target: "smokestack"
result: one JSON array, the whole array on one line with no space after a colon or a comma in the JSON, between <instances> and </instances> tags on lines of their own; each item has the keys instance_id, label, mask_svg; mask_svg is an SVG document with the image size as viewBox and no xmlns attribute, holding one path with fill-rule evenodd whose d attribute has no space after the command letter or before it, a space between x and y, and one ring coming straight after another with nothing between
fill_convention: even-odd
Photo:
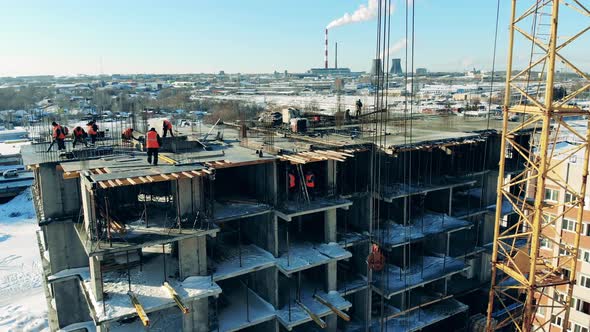
<instances>
[{"instance_id":1,"label":"smokestack","mask_svg":"<svg viewBox=\"0 0 590 332\"><path fill-rule=\"evenodd\" d=\"M325 29L325 69L328 69L328 29Z\"/></svg>"},{"instance_id":2,"label":"smokestack","mask_svg":"<svg viewBox=\"0 0 590 332\"><path fill-rule=\"evenodd\" d=\"M338 44L336 41L335 46L335 67L333 68L337 69L338 67L337 63L338 57Z\"/></svg>"}]
</instances>

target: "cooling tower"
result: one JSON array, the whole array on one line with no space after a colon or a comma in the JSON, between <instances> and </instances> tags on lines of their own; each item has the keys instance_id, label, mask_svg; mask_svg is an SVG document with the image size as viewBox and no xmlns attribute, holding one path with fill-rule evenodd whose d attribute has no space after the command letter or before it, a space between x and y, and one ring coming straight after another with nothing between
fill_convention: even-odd
<instances>
[{"instance_id":1,"label":"cooling tower","mask_svg":"<svg viewBox=\"0 0 590 332\"><path fill-rule=\"evenodd\" d=\"M393 75L402 75L403 73L401 65L401 59L397 58L393 58L392 61L390 70L390 74Z\"/></svg>"},{"instance_id":2,"label":"cooling tower","mask_svg":"<svg viewBox=\"0 0 590 332\"><path fill-rule=\"evenodd\" d=\"M381 59L373 59L371 68L370 73L371 76L378 76L383 75L383 71Z\"/></svg>"}]
</instances>

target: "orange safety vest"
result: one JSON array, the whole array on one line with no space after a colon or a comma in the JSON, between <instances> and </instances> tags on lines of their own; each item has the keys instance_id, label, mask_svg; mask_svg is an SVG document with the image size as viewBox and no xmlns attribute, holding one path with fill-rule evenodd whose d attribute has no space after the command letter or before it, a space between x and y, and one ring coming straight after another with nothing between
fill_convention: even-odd
<instances>
[{"instance_id":1,"label":"orange safety vest","mask_svg":"<svg viewBox=\"0 0 590 332\"><path fill-rule=\"evenodd\" d=\"M93 125L88 125L87 127L87 131L89 135L97 135L97 132L93 129Z\"/></svg>"},{"instance_id":2,"label":"orange safety vest","mask_svg":"<svg viewBox=\"0 0 590 332\"><path fill-rule=\"evenodd\" d=\"M306 186L309 188L315 188L315 176L312 174L306 174L305 178L306 180Z\"/></svg>"},{"instance_id":3,"label":"orange safety vest","mask_svg":"<svg viewBox=\"0 0 590 332\"><path fill-rule=\"evenodd\" d=\"M163 125L164 123L164 127L170 130L172 130L172 125L170 121L166 120L164 120Z\"/></svg>"},{"instance_id":4,"label":"orange safety vest","mask_svg":"<svg viewBox=\"0 0 590 332\"><path fill-rule=\"evenodd\" d=\"M59 125L53 127L53 133L52 135L54 139L65 139L65 136L63 128ZM59 136L58 133L58 129L59 131Z\"/></svg>"},{"instance_id":5,"label":"orange safety vest","mask_svg":"<svg viewBox=\"0 0 590 332\"><path fill-rule=\"evenodd\" d=\"M289 188L294 188L296 185L296 179L294 175L290 173L288 174L289 178Z\"/></svg>"},{"instance_id":6,"label":"orange safety vest","mask_svg":"<svg viewBox=\"0 0 590 332\"><path fill-rule=\"evenodd\" d=\"M158 135L156 131L148 131L148 132L146 135L146 147L149 148L158 148L160 147L157 137Z\"/></svg>"}]
</instances>

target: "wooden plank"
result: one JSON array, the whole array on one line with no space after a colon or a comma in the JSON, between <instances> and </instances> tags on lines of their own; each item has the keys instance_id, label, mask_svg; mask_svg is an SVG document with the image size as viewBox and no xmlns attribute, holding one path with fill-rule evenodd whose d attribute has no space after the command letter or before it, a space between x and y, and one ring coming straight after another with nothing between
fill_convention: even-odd
<instances>
[{"instance_id":1,"label":"wooden plank","mask_svg":"<svg viewBox=\"0 0 590 332\"><path fill-rule=\"evenodd\" d=\"M146 176L147 180L149 180L149 182L155 182L154 178L153 178L150 176Z\"/></svg>"},{"instance_id":2,"label":"wooden plank","mask_svg":"<svg viewBox=\"0 0 590 332\"><path fill-rule=\"evenodd\" d=\"M350 321L350 316L349 316L345 313L337 308L329 302L318 295L314 294L313 296L317 301L326 306L333 312L336 314L341 318L346 321Z\"/></svg>"},{"instance_id":3,"label":"wooden plank","mask_svg":"<svg viewBox=\"0 0 590 332\"><path fill-rule=\"evenodd\" d=\"M187 172L184 172L180 173L187 177L189 178L193 178L194 176L191 174Z\"/></svg>"},{"instance_id":4,"label":"wooden plank","mask_svg":"<svg viewBox=\"0 0 590 332\"><path fill-rule=\"evenodd\" d=\"M131 178L126 178L127 181L132 185L136 185L137 183Z\"/></svg>"},{"instance_id":5,"label":"wooden plank","mask_svg":"<svg viewBox=\"0 0 590 332\"><path fill-rule=\"evenodd\" d=\"M150 182L144 177L141 176L137 178L141 181L143 182L141 183L145 183Z\"/></svg>"},{"instance_id":6,"label":"wooden plank","mask_svg":"<svg viewBox=\"0 0 590 332\"><path fill-rule=\"evenodd\" d=\"M115 179L115 182L120 186L126 185L119 179Z\"/></svg>"},{"instance_id":7,"label":"wooden plank","mask_svg":"<svg viewBox=\"0 0 590 332\"><path fill-rule=\"evenodd\" d=\"M147 327L150 323L150 321L141 304L133 292L129 291L128 294L135 309L143 325Z\"/></svg>"},{"instance_id":8,"label":"wooden plank","mask_svg":"<svg viewBox=\"0 0 590 332\"><path fill-rule=\"evenodd\" d=\"M203 175L199 172L197 171L192 170L194 171L192 171L190 172L196 175L199 176Z\"/></svg>"},{"instance_id":9,"label":"wooden plank","mask_svg":"<svg viewBox=\"0 0 590 332\"><path fill-rule=\"evenodd\" d=\"M180 175L176 173L171 173L171 177L172 176L177 179L180 178Z\"/></svg>"},{"instance_id":10,"label":"wooden plank","mask_svg":"<svg viewBox=\"0 0 590 332\"><path fill-rule=\"evenodd\" d=\"M111 187L116 187L117 185L114 181L110 180L107 181Z\"/></svg>"},{"instance_id":11,"label":"wooden plank","mask_svg":"<svg viewBox=\"0 0 590 332\"><path fill-rule=\"evenodd\" d=\"M202 171L210 175L213 173L211 171L207 169L203 169Z\"/></svg>"},{"instance_id":12,"label":"wooden plank","mask_svg":"<svg viewBox=\"0 0 590 332\"><path fill-rule=\"evenodd\" d=\"M190 312L189 308L182 302L182 300L175 290L170 286L168 282L164 281L163 286L168 292L169 294L174 300L179 309L184 313L182 314L186 314Z\"/></svg>"},{"instance_id":13,"label":"wooden plank","mask_svg":"<svg viewBox=\"0 0 590 332\"><path fill-rule=\"evenodd\" d=\"M170 180L171 178L165 174L160 174L161 177L165 180Z\"/></svg>"},{"instance_id":14,"label":"wooden plank","mask_svg":"<svg viewBox=\"0 0 590 332\"><path fill-rule=\"evenodd\" d=\"M319 317L315 314L306 306L301 302L298 300L294 301L310 316L315 323L323 329L327 327L327 324Z\"/></svg>"},{"instance_id":15,"label":"wooden plank","mask_svg":"<svg viewBox=\"0 0 590 332\"><path fill-rule=\"evenodd\" d=\"M105 181L102 181L98 182L99 186L104 189L106 189L109 187L103 182Z\"/></svg>"},{"instance_id":16,"label":"wooden plank","mask_svg":"<svg viewBox=\"0 0 590 332\"><path fill-rule=\"evenodd\" d=\"M96 174L104 174L100 168L97 168L93 170Z\"/></svg>"}]
</instances>

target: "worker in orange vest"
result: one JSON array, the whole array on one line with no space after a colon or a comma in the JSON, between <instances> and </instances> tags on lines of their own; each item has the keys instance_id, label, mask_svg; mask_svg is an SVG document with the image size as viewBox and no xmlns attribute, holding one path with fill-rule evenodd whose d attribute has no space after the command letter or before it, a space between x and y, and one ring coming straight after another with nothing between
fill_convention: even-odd
<instances>
[{"instance_id":1,"label":"worker in orange vest","mask_svg":"<svg viewBox=\"0 0 590 332\"><path fill-rule=\"evenodd\" d=\"M172 129L172 124L169 120L165 119L163 122L163 137L166 137L169 130L171 137L174 137Z\"/></svg>"},{"instance_id":2,"label":"worker in orange vest","mask_svg":"<svg viewBox=\"0 0 590 332\"><path fill-rule=\"evenodd\" d=\"M98 133L98 127L95 120L93 120L87 123L87 132L91 139L91 143L94 145L96 141Z\"/></svg>"},{"instance_id":3,"label":"worker in orange vest","mask_svg":"<svg viewBox=\"0 0 590 332\"><path fill-rule=\"evenodd\" d=\"M55 122L52 122L52 128L53 126L52 135L53 139L57 142L58 147L58 151L61 150L65 149L65 144L64 139L65 141L66 134L62 126Z\"/></svg>"},{"instance_id":4,"label":"worker in orange vest","mask_svg":"<svg viewBox=\"0 0 590 332\"><path fill-rule=\"evenodd\" d=\"M316 184L315 177L314 173L310 170L308 170L305 175L305 183L309 196L312 197L314 196Z\"/></svg>"},{"instance_id":5,"label":"worker in orange vest","mask_svg":"<svg viewBox=\"0 0 590 332\"><path fill-rule=\"evenodd\" d=\"M85 131L79 126L78 126L74 128L73 133L73 145L74 149L75 147L78 142L82 143L87 147L86 137L87 135Z\"/></svg>"},{"instance_id":6,"label":"worker in orange vest","mask_svg":"<svg viewBox=\"0 0 590 332\"><path fill-rule=\"evenodd\" d=\"M147 160L150 165L152 162L152 156L153 158L153 165L158 165L158 151L162 144L161 138L157 132L155 128L152 128L147 132L146 137Z\"/></svg>"}]
</instances>

